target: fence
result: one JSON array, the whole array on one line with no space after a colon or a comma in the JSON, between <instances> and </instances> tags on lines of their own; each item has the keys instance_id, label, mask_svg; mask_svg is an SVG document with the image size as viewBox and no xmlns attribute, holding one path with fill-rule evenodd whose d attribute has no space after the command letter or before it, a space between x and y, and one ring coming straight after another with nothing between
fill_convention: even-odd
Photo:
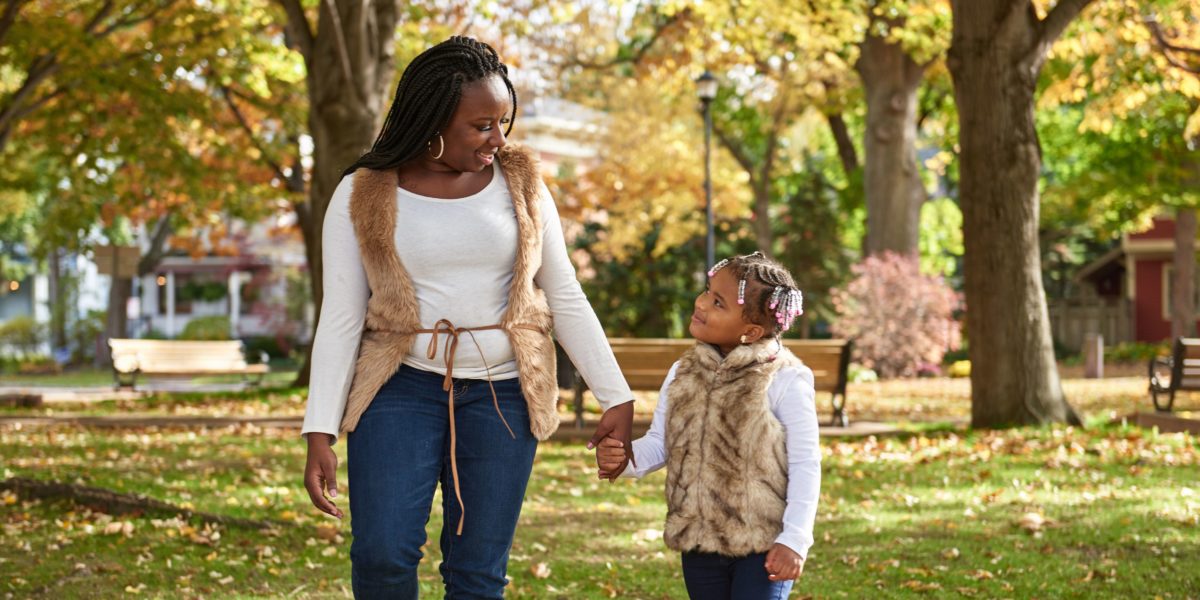
<instances>
[{"instance_id":1,"label":"fence","mask_svg":"<svg viewBox=\"0 0 1200 600\"><path fill-rule=\"evenodd\" d=\"M1088 333L1097 333L1103 336L1105 345L1134 341L1134 337L1131 305L1127 300L1107 301L1096 299L1069 299L1049 302L1049 315L1054 339L1071 350L1080 350Z\"/></svg>"}]
</instances>

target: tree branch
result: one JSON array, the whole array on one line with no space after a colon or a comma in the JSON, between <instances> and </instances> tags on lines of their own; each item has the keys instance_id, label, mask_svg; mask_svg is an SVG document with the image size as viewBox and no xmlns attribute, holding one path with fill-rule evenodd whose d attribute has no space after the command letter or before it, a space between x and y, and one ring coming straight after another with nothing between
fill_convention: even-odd
<instances>
[{"instance_id":1,"label":"tree branch","mask_svg":"<svg viewBox=\"0 0 1200 600\"><path fill-rule=\"evenodd\" d=\"M675 13L657 22L649 38L639 45L634 43L632 53L623 55L620 53L608 60L602 61L591 61L575 58L568 61L570 65L599 70L606 69L622 64L638 64L653 47L665 31L673 25L681 21L688 11L684 10Z\"/></svg>"},{"instance_id":2,"label":"tree branch","mask_svg":"<svg viewBox=\"0 0 1200 600\"><path fill-rule=\"evenodd\" d=\"M1058 39L1068 26L1092 0L1059 0L1052 10L1039 24L1038 45L1044 48L1049 48Z\"/></svg>"},{"instance_id":3,"label":"tree branch","mask_svg":"<svg viewBox=\"0 0 1200 600\"><path fill-rule=\"evenodd\" d=\"M1146 17L1144 21L1169 64L1184 71L1200 75L1200 64L1195 65L1189 64L1174 57L1171 53L1178 53L1200 57L1200 48L1187 47L1171 43L1167 38L1160 25L1154 17Z\"/></svg>"},{"instance_id":4,"label":"tree branch","mask_svg":"<svg viewBox=\"0 0 1200 600\"><path fill-rule=\"evenodd\" d=\"M114 7L114 2L111 0L107 0L97 11L95 15L88 21L83 30L85 34L91 35L93 31L111 12Z\"/></svg>"},{"instance_id":5,"label":"tree branch","mask_svg":"<svg viewBox=\"0 0 1200 600\"><path fill-rule=\"evenodd\" d=\"M147 253L139 259L137 268L139 276L144 276L156 269L166 252L165 242L167 238L174 230L171 214L167 214L160 218L153 229Z\"/></svg>"},{"instance_id":6,"label":"tree branch","mask_svg":"<svg viewBox=\"0 0 1200 600\"><path fill-rule=\"evenodd\" d=\"M241 128L250 140L253 146L258 150L264 161L275 173L278 178L286 184L288 177L284 172L282 168L277 162L270 158L270 154L259 138L255 134L252 128L242 112L233 99L231 89L226 85L220 85L222 95L227 105Z\"/></svg>"},{"instance_id":7,"label":"tree branch","mask_svg":"<svg viewBox=\"0 0 1200 600\"><path fill-rule=\"evenodd\" d=\"M98 38L104 37L118 30L134 26L151 20L161 12L177 2L177 0L167 0L160 4L140 16L133 16L133 13L127 18L117 20L110 24L102 30L92 35ZM93 26L99 23L92 23L85 31L90 34Z\"/></svg>"},{"instance_id":8,"label":"tree branch","mask_svg":"<svg viewBox=\"0 0 1200 600\"><path fill-rule=\"evenodd\" d=\"M0 108L0 132L9 132L21 114L27 114L24 106L39 84L58 71L60 67L55 53L50 53L37 56L26 71L26 79L21 85L7 100ZM4 148L4 142L0 140L0 149Z\"/></svg>"},{"instance_id":9,"label":"tree branch","mask_svg":"<svg viewBox=\"0 0 1200 600\"><path fill-rule=\"evenodd\" d=\"M741 167L753 178L756 173L756 165L744 147L727 134L714 122L713 126L713 130L722 146L729 150Z\"/></svg>"},{"instance_id":10,"label":"tree branch","mask_svg":"<svg viewBox=\"0 0 1200 600\"><path fill-rule=\"evenodd\" d=\"M329 26L332 30L340 67L345 81L345 85L353 89L361 104L367 104L353 74L344 28L334 0L324 0L323 4L328 11L330 16Z\"/></svg>"},{"instance_id":11,"label":"tree branch","mask_svg":"<svg viewBox=\"0 0 1200 600\"><path fill-rule=\"evenodd\" d=\"M2 47L4 39L14 23L23 5L28 3L31 0L7 0L3 13L0 17L0 47Z\"/></svg>"},{"instance_id":12,"label":"tree branch","mask_svg":"<svg viewBox=\"0 0 1200 600\"><path fill-rule=\"evenodd\" d=\"M310 25L299 0L275 0L285 10L287 17L286 28L291 34L306 63L311 63L314 40L314 36Z\"/></svg>"},{"instance_id":13,"label":"tree branch","mask_svg":"<svg viewBox=\"0 0 1200 600\"><path fill-rule=\"evenodd\" d=\"M846 175L849 176L859 168L857 153L843 116L838 113L827 115L827 119L837 147L839 157Z\"/></svg>"}]
</instances>

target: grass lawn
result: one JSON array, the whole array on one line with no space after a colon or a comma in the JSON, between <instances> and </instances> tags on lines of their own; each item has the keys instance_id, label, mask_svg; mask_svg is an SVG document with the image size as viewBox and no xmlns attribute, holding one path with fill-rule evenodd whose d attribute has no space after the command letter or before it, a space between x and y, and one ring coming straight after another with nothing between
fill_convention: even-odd
<instances>
[{"instance_id":1,"label":"grass lawn","mask_svg":"<svg viewBox=\"0 0 1200 600\"><path fill-rule=\"evenodd\" d=\"M825 441L824 481L814 549L793 597L1200 598L1200 440L1183 434L1161 435L1140 429L1106 426L1088 430L1055 428L965 434L945 432L899 438ZM0 462L4 477L30 477L134 492L194 510L276 523L266 531L236 526L213 527L154 513L109 516L69 502L0 495L0 595L61 598L158 597L348 597L349 524L319 517L298 484L304 449L294 432L252 428L91 430L67 427L0 428ZM677 557L661 544L663 474L612 484L594 481L591 455L578 444L542 444L512 553L509 598L684 598ZM435 509L421 579L426 597L439 597L437 536L441 521Z\"/></svg>"},{"instance_id":2,"label":"grass lawn","mask_svg":"<svg viewBox=\"0 0 1200 600\"><path fill-rule=\"evenodd\" d=\"M108 387L114 384L113 375L111 369L94 369L89 368L69 370L56 374L19 375L15 374L0 374L0 386L25 387L52 387L77 388ZM296 368L294 364L288 364L282 368L273 365L272 370L263 377L262 385L269 387L286 386L296 378ZM181 379L177 378L171 381L172 385L188 384L203 385L222 384L239 385L244 379L239 375L218 375ZM139 378L138 385L144 385L144 378Z\"/></svg>"}]
</instances>

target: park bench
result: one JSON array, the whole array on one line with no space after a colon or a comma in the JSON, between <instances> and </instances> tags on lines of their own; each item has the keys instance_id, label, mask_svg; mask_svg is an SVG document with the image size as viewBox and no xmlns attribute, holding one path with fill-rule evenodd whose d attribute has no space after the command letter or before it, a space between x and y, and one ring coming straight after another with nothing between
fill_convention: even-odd
<instances>
[{"instance_id":1,"label":"park bench","mask_svg":"<svg viewBox=\"0 0 1200 600\"><path fill-rule=\"evenodd\" d=\"M688 339L610 338L609 342L624 377L634 391L656 391L660 389L670 368L686 350L694 345L696 341ZM848 420L844 411L851 344L848 340L784 339L784 345L813 371L816 391L831 393L832 425L848 426ZM574 406L576 425L582 426L583 419L582 398L585 385L572 367L570 374L560 378L560 386L574 388ZM560 356L560 364L570 368L570 363Z\"/></svg>"},{"instance_id":2,"label":"park bench","mask_svg":"<svg viewBox=\"0 0 1200 600\"><path fill-rule=\"evenodd\" d=\"M196 341L129 339L114 338L108 341L111 351L115 383L118 388L126 387L133 389L139 376L186 377L213 375L238 374L243 375L243 380L251 385L258 385L270 368L265 364L248 364L245 358L242 341Z\"/></svg>"},{"instance_id":3,"label":"park bench","mask_svg":"<svg viewBox=\"0 0 1200 600\"><path fill-rule=\"evenodd\" d=\"M1149 364L1149 386L1154 406L1160 412L1171 412L1177 391L1200 391L1200 338L1185 338L1181 337L1176 339L1170 356L1152 358Z\"/></svg>"}]
</instances>

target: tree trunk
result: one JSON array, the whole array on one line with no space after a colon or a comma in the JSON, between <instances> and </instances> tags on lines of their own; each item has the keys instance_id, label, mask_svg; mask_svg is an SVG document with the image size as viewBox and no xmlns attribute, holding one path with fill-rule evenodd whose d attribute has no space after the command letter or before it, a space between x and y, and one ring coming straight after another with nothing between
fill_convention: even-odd
<instances>
[{"instance_id":1,"label":"tree trunk","mask_svg":"<svg viewBox=\"0 0 1200 600\"><path fill-rule=\"evenodd\" d=\"M313 167L308 202L300 211L316 317L318 323L323 296L322 234L324 218L330 198L341 178L341 172L369 149L376 135L387 94L396 76L393 47L399 8L394 0L369 3L351 0L321 3L316 33L310 28L298 1L283 2L288 14L288 33L295 39L305 59L309 102L309 131L314 143ZM311 368L311 345L294 385L307 385Z\"/></svg>"},{"instance_id":2,"label":"tree trunk","mask_svg":"<svg viewBox=\"0 0 1200 600\"><path fill-rule=\"evenodd\" d=\"M111 281L108 304L106 324L106 339L123 338L127 337L127 304L131 295L132 279L128 278L119 278L114 275Z\"/></svg>"},{"instance_id":3,"label":"tree trunk","mask_svg":"<svg viewBox=\"0 0 1200 600\"><path fill-rule=\"evenodd\" d=\"M47 259L48 265L48 278L50 302L50 338L52 351L57 349L66 348L68 344L66 323L68 312L74 304L69 291L69 286L62 273L61 252L60 248L51 248Z\"/></svg>"},{"instance_id":4,"label":"tree trunk","mask_svg":"<svg viewBox=\"0 0 1200 600\"><path fill-rule=\"evenodd\" d=\"M1176 221L1171 306L1172 338L1183 337L1194 337L1196 333L1195 279L1196 263L1195 255L1197 228L1197 216L1195 208L1179 208L1176 213Z\"/></svg>"},{"instance_id":5,"label":"tree trunk","mask_svg":"<svg viewBox=\"0 0 1200 600\"><path fill-rule=\"evenodd\" d=\"M1064 398L1055 360L1042 278L1038 241L1040 149L1034 122L1034 97L1038 75L1049 46L1088 1L1060 0L1045 20L1039 20L1031 4L1009 0L953 0L953 40L949 55L960 125L960 200L964 222L964 285L971 371L972 427L996 427L1053 422L1080 422Z\"/></svg>"},{"instance_id":6,"label":"tree trunk","mask_svg":"<svg viewBox=\"0 0 1200 600\"><path fill-rule=\"evenodd\" d=\"M769 175L763 174L753 186L754 196L754 229L758 250L768 257L774 257L773 246L773 237L771 227L770 212L771 195Z\"/></svg>"},{"instance_id":7,"label":"tree trunk","mask_svg":"<svg viewBox=\"0 0 1200 600\"><path fill-rule=\"evenodd\" d=\"M886 251L915 256L918 251L920 210L927 197L919 172L916 154L918 93L926 66L917 64L898 43L888 42L874 34L867 36L860 46L861 54L855 66L864 85L867 107L867 126L864 135L865 165L864 182L867 216L866 254L876 254Z\"/></svg>"}]
</instances>

